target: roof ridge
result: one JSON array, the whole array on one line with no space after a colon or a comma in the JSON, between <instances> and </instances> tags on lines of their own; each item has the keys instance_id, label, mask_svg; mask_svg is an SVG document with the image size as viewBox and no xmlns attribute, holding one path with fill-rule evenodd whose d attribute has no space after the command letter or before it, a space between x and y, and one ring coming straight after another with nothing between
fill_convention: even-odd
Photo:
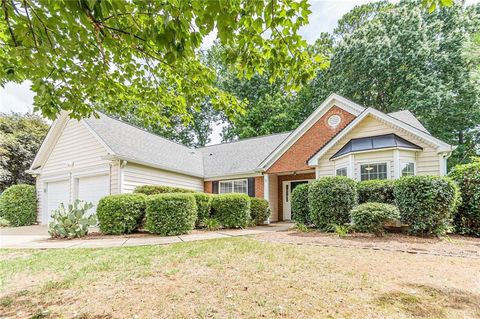
<instances>
[{"instance_id":1,"label":"roof ridge","mask_svg":"<svg viewBox=\"0 0 480 319\"><path fill-rule=\"evenodd\" d=\"M215 144L207 145L198 148L196 149L201 149L214 146L231 144L245 141L262 138L269 137L277 135L285 134L293 132L291 131L285 131L283 132L275 133L264 135L257 136L245 138L239 140L226 142L223 142Z\"/></svg>"}]
</instances>

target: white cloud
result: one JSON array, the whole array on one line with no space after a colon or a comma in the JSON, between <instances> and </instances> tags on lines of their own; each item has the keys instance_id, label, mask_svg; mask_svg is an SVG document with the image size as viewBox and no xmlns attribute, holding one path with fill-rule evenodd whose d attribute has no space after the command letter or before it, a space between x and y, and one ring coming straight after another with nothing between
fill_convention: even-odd
<instances>
[{"instance_id":1,"label":"white cloud","mask_svg":"<svg viewBox=\"0 0 480 319\"><path fill-rule=\"evenodd\" d=\"M20 84L14 83L8 83L2 88L0 88L0 112L9 113L13 111L14 112L24 113L33 111L33 101L34 93L30 90L31 82L26 81Z\"/></svg>"}]
</instances>

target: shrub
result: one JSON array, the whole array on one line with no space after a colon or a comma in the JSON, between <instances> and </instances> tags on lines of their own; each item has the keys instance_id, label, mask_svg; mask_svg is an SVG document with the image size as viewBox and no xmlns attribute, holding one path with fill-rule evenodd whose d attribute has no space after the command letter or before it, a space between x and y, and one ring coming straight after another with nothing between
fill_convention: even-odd
<instances>
[{"instance_id":1,"label":"shrub","mask_svg":"<svg viewBox=\"0 0 480 319\"><path fill-rule=\"evenodd\" d=\"M331 229L330 225L334 224L338 225L342 225L349 222L349 212L357 203L356 181L342 176L336 176L334 177L324 177L317 180L310 184L308 192L308 200L311 219L315 226L323 230L327 230Z\"/></svg>"},{"instance_id":2,"label":"shrub","mask_svg":"<svg viewBox=\"0 0 480 319\"><path fill-rule=\"evenodd\" d=\"M396 199L396 204L399 209L402 222L408 224L410 232L417 235L429 235L434 234L439 235L443 235L448 228L451 217L458 201L458 188L454 182L450 179L445 177L427 176L409 176L401 178L395 182L394 194Z\"/></svg>"},{"instance_id":3,"label":"shrub","mask_svg":"<svg viewBox=\"0 0 480 319\"><path fill-rule=\"evenodd\" d=\"M0 227L6 227L10 226L10 225L9 221L2 217L0 217Z\"/></svg>"},{"instance_id":4,"label":"shrub","mask_svg":"<svg viewBox=\"0 0 480 319\"><path fill-rule=\"evenodd\" d=\"M292 218L296 223L300 223L308 225L308 224L312 224L309 207L308 200L308 194L309 184L301 184L294 188L291 195L291 202Z\"/></svg>"},{"instance_id":5,"label":"shrub","mask_svg":"<svg viewBox=\"0 0 480 319\"><path fill-rule=\"evenodd\" d=\"M251 205L250 209L251 217L251 218L255 225L259 225L264 224L264 222L268 219L270 215L269 202L266 200L262 198L258 198L252 197L251 199L250 197Z\"/></svg>"},{"instance_id":6,"label":"shrub","mask_svg":"<svg viewBox=\"0 0 480 319\"><path fill-rule=\"evenodd\" d=\"M368 202L360 205L351 210L350 214L353 229L360 232L372 233L378 236L382 236L384 232L384 226L389 221L395 220L400 218L400 214L398 208L394 205L382 203Z\"/></svg>"},{"instance_id":7,"label":"shrub","mask_svg":"<svg viewBox=\"0 0 480 319\"><path fill-rule=\"evenodd\" d=\"M480 236L480 159L478 159L472 163L463 165L457 165L449 175L459 186L461 197L461 202L453 219L456 230L461 233L467 234L471 234L476 236Z\"/></svg>"},{"instance_id":8,"label":"shrub","mask_svg":"<svg viewBox=\"0 0 480 319\"><path fill-rule=\"evenodd\" d=\"M143 186L138 186L134 188L134 193L139 193L147 195L152 195L168 193L194 193L194 191L192 190L176 187L167 186L159 185L141 185Z\"/></svg>"},{"instance_id":9,"label":"shrub","mask_svg":"<svg viewBox=\"0 0 480 319\"><path fill-rule=\"evenodd\" d=\"M140 226L145 214L145 205L146 195L142 194L119 194L117 195L111 195L101 198L97 207L97 216L98 218L100 231L105 234L118 234L131 233Z\"/></svg>"},{"instance_id":10,"label":"shrub","mask_svg":"<svg viewBox=\"0 0 480 319\"><path fill-rule=\"evenodd\" d=\"M200 226L203 224L203 220L210 217L211 207L212 195L207 194L203 193L192 193L195 198L196 203L197 207L197 215L196 226Z\"/></svg>"},{"instance_id":11,"label":"shrub","mask_svg":"<svg viewBox=\"0 0 480 319\"><path fill-rule=\"evenodd\" d=\"M49 234L54 238L72 238L87 236L89 227L95 225L97 221L95 214L88 215L87 211L93 207L93 205L77 199L74 203L67 206L67 207L62 203L59 208L58 208L52 212L52 220L49 225Z\"/></svg>"},{"instance_id":12,"label":"shrub","mask_svg":"<svg viewBox=\"0 0 480 319\"><path fill-rule=\"evenodd\" d=\"M9 221L11 226L24 226L36 224L37 212L37 203L35 187L32 185L20 184L18 185L13 185L5 190L0 197L0 216Z\"/></svg>"},{"instance_id":13,"label":"shrub","mask_svg":"<svg viewBox=\"0 0 480 319\"><path fill-rule=\"evenodd\" d=\"M368 181L362 181L357 184L358 200L360 204L370 202L376 202L380 203L393 204L395 203L394 194L394 180L370 180Z\"/></svg>"},{"instance_id":14,"label":"shrub","mask_svg":"<svg viewBox=\"0 0 480 319\"><path fill-rule=\"evenodd\" d=\"M214 231L220 229L221 225L219 221L217 219L213 218L205 218L202 222L202 223L207 230Z\"/></svg>"},{"instance_id":15,"label":"shrub","mask_svg":"<svg viewBox=\"0 0 480 319\"><path fill-rule=\"evenodd\" d=\"M197 208L193 194L171 193L173 194L162 194L149 196L146 201L146 229L153 233L169 236L174 235L178 235L187 233L193 229L197 218Z\"/></svg>"},{"instance_id":16,"label":"shrub","mask_svg":"<svg viewBox=\"0 0 480 319\"><path fill-rule=\"evenodd\" d=\"M223 194L215 196L212 201L212 209L213 217L219 221L223 227L230 228L244 228L248 226L251 218L250 215L250 198L245 194Z\"/></svg>"}]
</instances>

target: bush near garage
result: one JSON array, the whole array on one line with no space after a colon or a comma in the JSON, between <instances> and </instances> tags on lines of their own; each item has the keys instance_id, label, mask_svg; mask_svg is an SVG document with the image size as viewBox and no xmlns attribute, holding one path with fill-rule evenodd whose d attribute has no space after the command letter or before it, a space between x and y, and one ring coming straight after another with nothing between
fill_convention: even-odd
<instances>
[{"instance_id":1,"label":"bush near garage","mask_svg":"<svg viewBox=\"0 0 480 319\"><path fill-rule=\"evenodd\" d=\"M370 202L374 202L390 204L395 204L394 191L394 180L370 180L368 181L362 181L357 184L358 198L359 204Z\"/></svg>"},{"instance_id":2,"label":"bush near garage","mask_svg":"<svg viewBox=\"0 0 480 319\"><path fill-rule=\"evenodd\" d=\"M11 226L26 226L35 224L37 217L37 202L35 185L19 184L8 187L0 196L0 216L8 221Z\"/></svg>"},{"instance_id":3,"label":"bush near garage","mask_svg":"<svg viewBox=\"0 0 480 319\"><path fill-rule=\"evenodd\" d=\"M153 233L168 236L185 234L193 230L197 216L197 206L193 194L177 193L173 193L169 194L149 195L146 201L146 220L145 225L146 229Z\"/></svg>"},{"instance_id":4,"label":"bush near garage","mask_svg":"<svg viewBox=\"0 0 480 319\"><path fill-rule=\"evenodd\" d=\"M188 189L176 187L167 186L159 185L141 185L143 186L138 186L134 188L134 193L139 193L147 195L152 195L168 193L195 193L195 191Z\"/></svg>"},{"instance_id":5,"label":"bush near garage","mask_svg":"<svg viewBox=\"0 0 480 319\"><path fill-rule=\"evenodd\" d=\"M100 231L105 234L123 234L132 232L141 226L145 214L146 200L147 196L143 194L118 194L103 197L99 202L97 208L97 216L98 218Z\"/></svg>"},{"instance_id":6,"label":"bush near garage","mask_svg":"<svg viewBox=\"0 0 480 319\"><path fill-rule=\"evenodd\" d=\"M311 219L308 201L308 197L309 183L305 184L301 184L294 188L291 195L291 202L292 218L296 223L308 225L313 223Z\"/></svg>"},{"instance_id":7,"label":"bush near garage","mask_svg":"<svg viewBox=\"0 0 480 319\"><path fill-rule=\"evenodd\" d=\"M357 197L356 182L352 179L341 176L335 176L333 177L323 177L311 183L308 192L308 200L311 219L315 226L322 230L327 231L331 230L333 225L342 225L350 221L350 211L357 203Z\"/></svg>"},{"instance_id":8,"label":"bush near garage","mask_svg":"<svg viewBox=\"0 0 480 319\"><path fill-rule=\"evenodd\" d=\"M377 236L382 236L384 233L384 227L387 222L398 220L400 219L400 214L398 208L394 205L382 203L369 202L358 205L350 211L352 227L355 231L375 234Z\"/></svg>"},{"instance_id":9,"label":"bush near garage","mask_svg":"<svg viewBox=\"0 0 480 319\"><path fill-rule=\"evenodd\" d=\"M93 207L93 203L88 203L77 199L74 203L66 206L62 203L59 207L52 212L52 221L50 222L48 231L52 238L72 238L83 237L87 235L90 227L95 225L97 222L96 214L89 214L88 211Z\"/></svg>"},{"instance_id":10,"label":"bush near garage","mask_svg":"<svg viewBox=\"0 0 480 319\"><path fill-rule=\"evenodd\" d=\"M253 197L251 199L250 197L251 205L250 209L251 213L251 219L255 224L256 225L260 225L264 224L266 220L270 217L270 212L269 203L266 199Z\"/></svg>"},{"instance_id":11,"label":"bush near garage","mask_svg":"<svg viewBox=\"0 0 480 319\"><path fill-rule=\"evenodd\" d=\"M245 194L239 194L233 193L231 194L222 194L214 196L212 202L212 214L214 218L218 220L223 227L228 228L246 228L249 224L251 220L250 209L251 201L249 196Z\"/></svg>"},{"instance_id":12,"label":"bush near garage","mask_svg":"<svg viewBox=\"0 0 480 319\"><path fill-rule=\"evenodd\" d=\"M410 233L421 236L436 235L443 235L449 228L453 212L456 208L459 198L458 186L449 178L445 177L429 176L408 176L401 178L395 182L394 193L397 206L399 209L402 223L408 224Z\"/></svg>"},{"instance_id":13,"label":"bush near garage","mask_svg":"<svg viewBox=\"0 0 480 319\"><path fill-rule=\"evenodd\" d=\"M204 193L192 193L195 198L196 203L197 207L197 216L196 225L197 227L202 226L203 226L203 221L208 218L209 218L211 213L211 209L212 195Z\"/></svg>"},{"instance_id":14,"label":"bush near garage","mask_svg":"<svg viewBox=\"0 0 480 319\"><path fill-rule=\"evenodd\" d=\"M449 175L459 186L461 197L461 202L454 216L453 221L457 232L471 235L480 236L480 158L476 158L472 163L455 166Z\"/></svg>"}]
</instances>

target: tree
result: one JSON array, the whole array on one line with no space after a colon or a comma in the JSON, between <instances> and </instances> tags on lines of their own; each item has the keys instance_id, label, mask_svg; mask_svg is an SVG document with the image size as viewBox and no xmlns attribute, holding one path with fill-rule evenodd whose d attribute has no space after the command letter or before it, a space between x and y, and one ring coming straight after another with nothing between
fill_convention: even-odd
<instances>
[{"instance_id":1,"label":"tree","mask_svg":"<svg viewBox=\"0 0 480 319\"><path fill-rule=\"evenodd\" d=\"M69 0L55 1L39 0L2 0L0 26L0 86L9 81L19 82L30 79L33 83L32 89L36 94L34 101L35 109L52 120L63 110L71 111L70 116L77 119L88 116L101 108L123 116L135 106L145 124L159 123L163 126L172 124L167 114L184 121L192 118L194 111L199 112L206 97L216 110L222 110L229 119L242 112L243 104L234 97L215 86L215 73L199 60L199 49L205 37L215 30L218 42L225 47L224 59L238 77L249 79L255 74L268 73L272 81L281 77L289 90L296 89L313 77L319 59L315 59L305 51L307 44L298 34L299 28L308 23L309 7L307 0L295 1L203 1L199 0L185 1Z\"/></svg>"},{"instance_id":2,"label":"tree","mask_svg":"<svg viewBox=\"0 0 480 319\"><path fill-rule=\"evenodd\" d=\"M30 175L25 173L29 168L47 132L49 127L41 117L33 114L26 114L24 115L17 113L8 114L0 113L0 192L12 185L24 183L29 184L34 184L34 178Z\"/></svg>"}]
</instances>

